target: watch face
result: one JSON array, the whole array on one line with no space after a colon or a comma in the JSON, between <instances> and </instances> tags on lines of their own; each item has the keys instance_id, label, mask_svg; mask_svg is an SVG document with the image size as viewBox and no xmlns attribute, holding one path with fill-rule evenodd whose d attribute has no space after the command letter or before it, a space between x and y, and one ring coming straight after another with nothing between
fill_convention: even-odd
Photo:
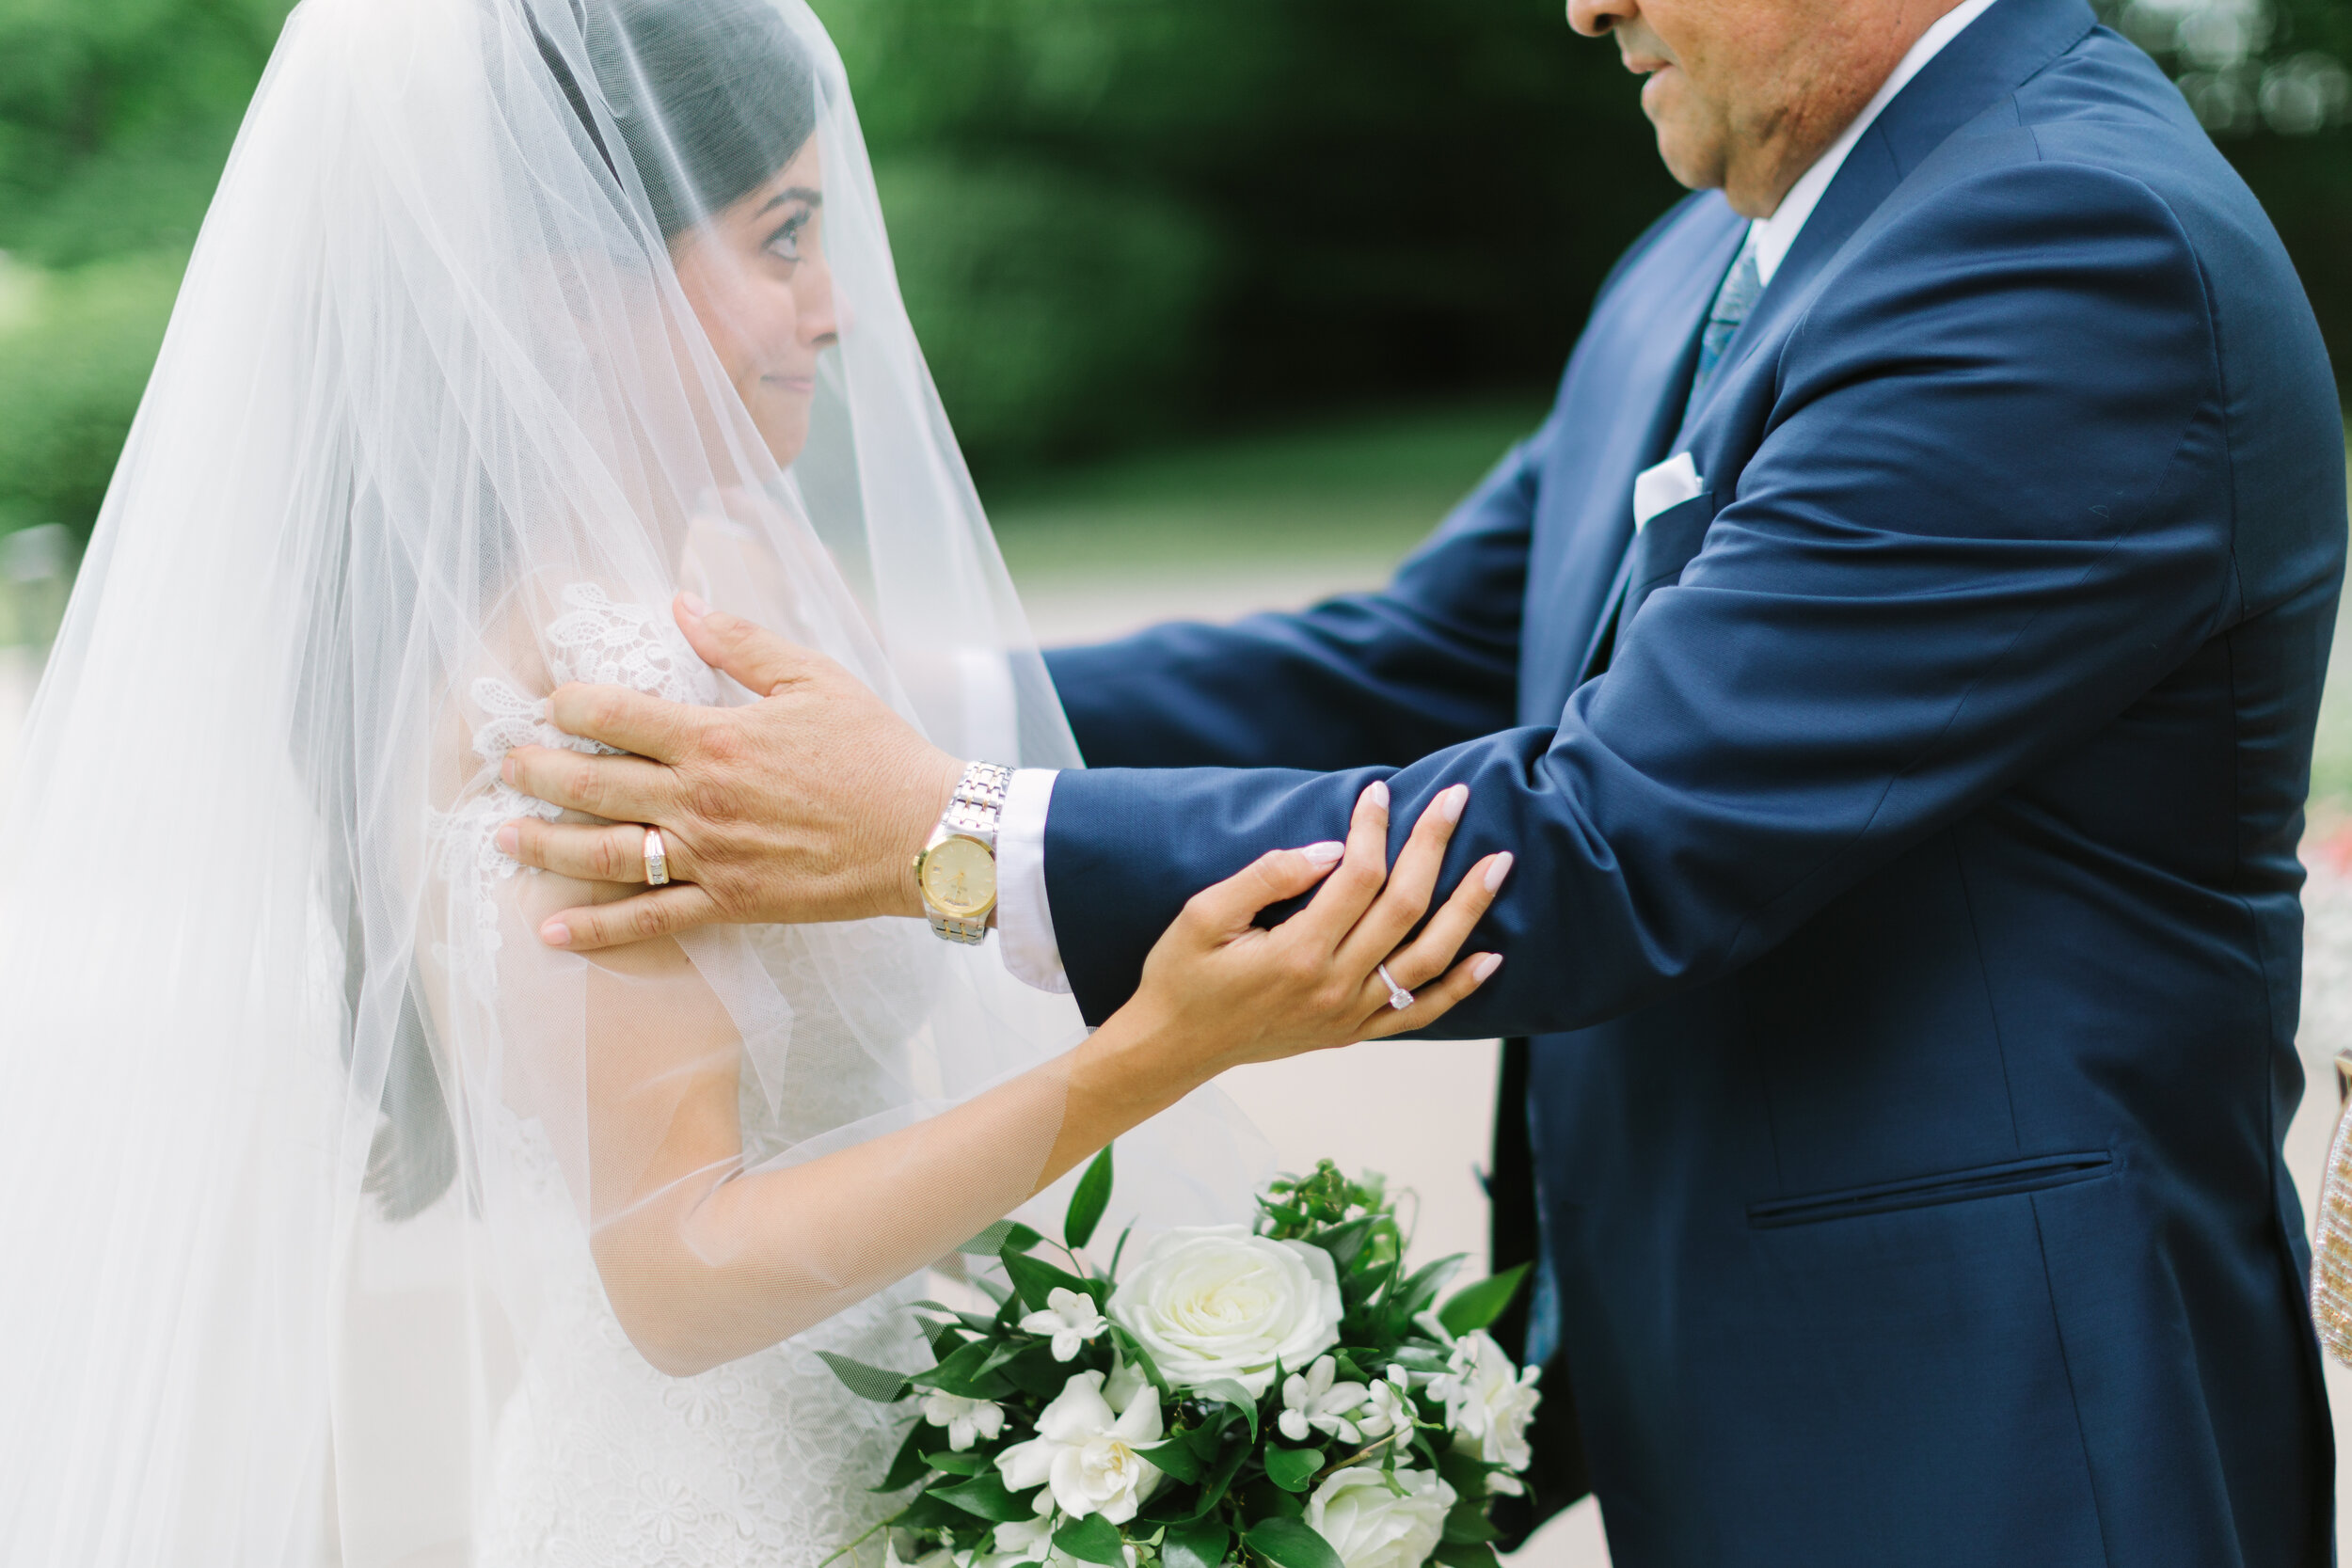
<instances>
[{"instance_id":1,"label":"watch face","mask_svg":"<svg viewBox=\"0 0 2352 1568\"><path fill-rule=\"evenodd\" d=\"M919 878L927 898L945 914L961 918L975 916L991 907L996 892L994 858L988 848L975 840L953 835L926 852Z\"/></svg>"}]
</instances>

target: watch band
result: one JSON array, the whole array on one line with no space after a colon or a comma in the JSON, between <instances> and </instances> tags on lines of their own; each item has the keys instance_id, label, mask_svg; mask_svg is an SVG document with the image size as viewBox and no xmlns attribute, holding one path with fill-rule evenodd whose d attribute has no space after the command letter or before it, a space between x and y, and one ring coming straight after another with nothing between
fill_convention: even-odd
<instances>
[{"instance_id":1,"label":"watch band","mask_svg":"<svg viewBox=\"0 0 2352 1568\"><path fill-rule=\"evenodd\" d=\"M1002 811L1013 771L1009 767L977 761L966 768L934 832L934 840L950 835L971 838L985 844L993 857ZM987 913L974 919L949 915L930 905L926 898L926 911L932 932L949 942L977 945L985 941L988 928Z\"/></svg>"}]
</instances>

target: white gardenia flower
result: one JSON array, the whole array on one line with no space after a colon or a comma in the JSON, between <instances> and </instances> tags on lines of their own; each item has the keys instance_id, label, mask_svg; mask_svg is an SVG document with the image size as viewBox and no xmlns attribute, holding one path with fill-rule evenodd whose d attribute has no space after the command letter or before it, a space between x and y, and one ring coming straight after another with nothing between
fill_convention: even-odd
<instances>
[{"instance_id":1,"label":"white gardenia flower","mask_svg":"<svg viewBox=\"0 0 2352 1568\"><path fill-rule=\"evenodd\" d=\"M993 1402L967 1398L934 1389L927 1394L922 1405L923 1415L930 1425L948 1428L950 1449L964 1452L979 1439L995 1439L1003 1430L1005 1415L1001 1407Z\"/></svg>"},{"instance_id":2,"label":"white gardenia flower","mask_svg":"<svg viewBox=\"0 0 2352 1568\"><path fill-rule=\"evenodd\" d=\"M1282 1434L1295 1442L1307 1442L1311 1430L1319 1430L1352 1445L1362 1441L1358 1425L1345 1418L1364 1403L1368 1391L1365 1384L1336 1381L1336 1361L1327 1354L1317 1359L1305 1374L1292 1374L1284 1380L1282 1394L1284 1408L1277 1422Z\"/></svg>"},{"instance_id":3,"label":"white gardenia flower","mask_svg":"<svg viewBox=\"0 0 2352 1568\"><path fill-rule=\"evenodd\" d=\"M1018 1325L1024 1332L1051 1337L1054 1359L1065 1362L1074 1358L1083 1343L1095 1338L1108 1326L1091 1294L1056 1286L1049 1292L1047 1309L1027 1314Z\"/></svg>"},{"instance_id":4,"label":"white gardenia flower","mask_svg":"<svg viewBox=\"0 0 2352 1568\"><path fill-rule=\"evenodd\" d=\"M1430 1384L1430 1393L1445 1402L1447 1424L1454 1431L1454 1446L1510 1472L1524 1471L1533 1458L1527 1432L1540 1400L1540 1368L1518 1369L1496 1341L1481 1330L1457 1340L1445 1374ZM1506 1474L1496 1474L1488 1482L1495 1492L1518 1493L1521 1485Z\"/></svg>"},{"instance_id":5,"label":"white gardenia flower","mask_svg":"<svg viewBox=\"0 0 2352 1568\"><path fill-rule=\"evenodd\" d=\"M1342 1303L1333 1262L1327 1251L1305 1243L1256 1237L1244 1225L1176 1228L1157 1238L1110 1300L1110 1315L1137 1338L1169 1384L1190 1387L1227 1378L1261 1398L1274 1381L1276 1366L1303 1367L1337 1343Z\"/></svg>"},{"instance_id":6,"label":"white gardenia flower","mask_svg":"<svg viewBox=\"0 0 2352 1568\"><path fill-rule=\"evenodd\" d=\"M1006 1449L994 1459L1008 1489L1018 1493L1046 1483L1056 1505L1074 1521L1097 1513L1113 1524L1126 1524L1161 1482L1162 1472L1134 1450L1159 1441L1164 1432L1156 1391L1147 1386L1116 1415L1102 1392L1104 1374L1098 1370L1073 1374L1060 1394L1038 1416L1037 1437Z\"/></svg>"},{"instance_id":7,"label":"white gardenia flower","mask_svg":"<svg viewBox=\"0 0 2352 1568\"><path fill-rule=\"evenodd\" d=\"M1399 1468L1392 1474L1400 1493L1390 1486L1390 1475L1375 1465L1359 1465L1338 1470L1318 1486L1307 1504L1304 1521L1325 1538L1347 1568L1420 1568L1440 1542L1446 1515L1457 1500L1455 1492L1435 1472Z\"/></svg>"},{"instance_id":8,"label":"white gardenia flower","mask_svg":"<svg viewBox=\"0 0 2352 1568\"><path fill-rule=\"evenodd\" d=\"M1411 1430L1415 1418L1406 1397L1409 1391L1408 1375L1401 1366L1391 1364L1384 1379L1374 1383L1367 1391L1362 1408L1354 1415L1354 1422L1366 1437L1380 1438L1394 1433Z\"/></svg>"}]
</instances>

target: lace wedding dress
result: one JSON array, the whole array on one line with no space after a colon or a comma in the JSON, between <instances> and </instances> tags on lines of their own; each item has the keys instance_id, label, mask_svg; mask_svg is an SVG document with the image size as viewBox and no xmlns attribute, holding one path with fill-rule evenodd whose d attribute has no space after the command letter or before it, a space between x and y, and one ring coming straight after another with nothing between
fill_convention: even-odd
<instances>
[{"instance_id":1,"label":"lace wedding dress","mask_svg":"<svg viewBox=\"0 0 2352 1568\"><path fill-rule=\"evenodd\" d=\"M924 1362L902 1307L917 1291L909 1284L844 1311L803 1336L694 1376L674 1379L650 1366L621 1332L584 1245L569 1259L541 1259L542 1277L552 1282L539 1335L493 1438L493 1483L477 1538L480 1568L814 1568L866 1531L896 1504L870 1493L904 1435L904 1415L850 1394L816 1354L819 1349L912 1371ZM516 1168L545 1172L544 1201L560 1210L568 1200L545 1146L517 1148ZM748 1091L743 1107L748 1130L765 1110ZM527 1146L532 1134L517 1123L505 1134Z\"/></svg>"},{"instance_id":2,"label":"lace wedding dress","mask_svg":"<svg viewBox=\"0 0 2352 1568\"><path fill-rule=\"evenodd\" d=\"M919 1292L911 1282L848 1308L800 1337L691 1377L673 1377L653 1368L629 1341L611 1307L557 1155L539 1123L493 1108L494 1165L512 1175L503 1233L532 1244L538 1329L492 1440L494 1481L477 1539L481 1568L815 1568L882 1517L890 1505L869 1493L904 1436L904 1414L851 1395L817 1354L819 1349L912 1371L926 1363L905 1306ZM614 602L596 583L571 583L559 594L564 611L544 628L551 680L622 686L671 702L709 704L716 684L661 609ZM873 1111L886 1091L877 1073L787 1070L773 1097L747 1073L737 1097L749 1165ZM500 884L531 873L499 851L491 835L515 816L553 814L541 803L495 782L445 819L443 867L467 884L476 907L470 983L491 984L501 922ZM471 749L491 767L516 744L604 750L549 726L544 703L496 677L478 677L470 692L484 715ZM795 1008L803 1032L822 1031L832 1001L802 931L762 927L748 933L759 962Z\"/></svg>"}]
</instances>

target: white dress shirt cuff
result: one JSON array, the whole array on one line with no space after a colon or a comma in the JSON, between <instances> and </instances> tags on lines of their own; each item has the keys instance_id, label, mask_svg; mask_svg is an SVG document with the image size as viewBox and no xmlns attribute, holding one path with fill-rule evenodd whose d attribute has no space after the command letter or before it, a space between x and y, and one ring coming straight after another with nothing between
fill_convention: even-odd
<instances>
[{"instance_id":1,"label":"white dress shirt cuff","mask_svg":"<svg viewBox=\"0 0 2352 1568\"><path fill-rule=\"evenodd\" d=\"M996 849L998 888L997 923L999 948L1012 976L1037 989L1067 995L1072 990L1059 955L1045 880L1044 844L1047 818L1057 769L1025 768L1014 770L999 820Z\"/></svg>"}]
</instances>

